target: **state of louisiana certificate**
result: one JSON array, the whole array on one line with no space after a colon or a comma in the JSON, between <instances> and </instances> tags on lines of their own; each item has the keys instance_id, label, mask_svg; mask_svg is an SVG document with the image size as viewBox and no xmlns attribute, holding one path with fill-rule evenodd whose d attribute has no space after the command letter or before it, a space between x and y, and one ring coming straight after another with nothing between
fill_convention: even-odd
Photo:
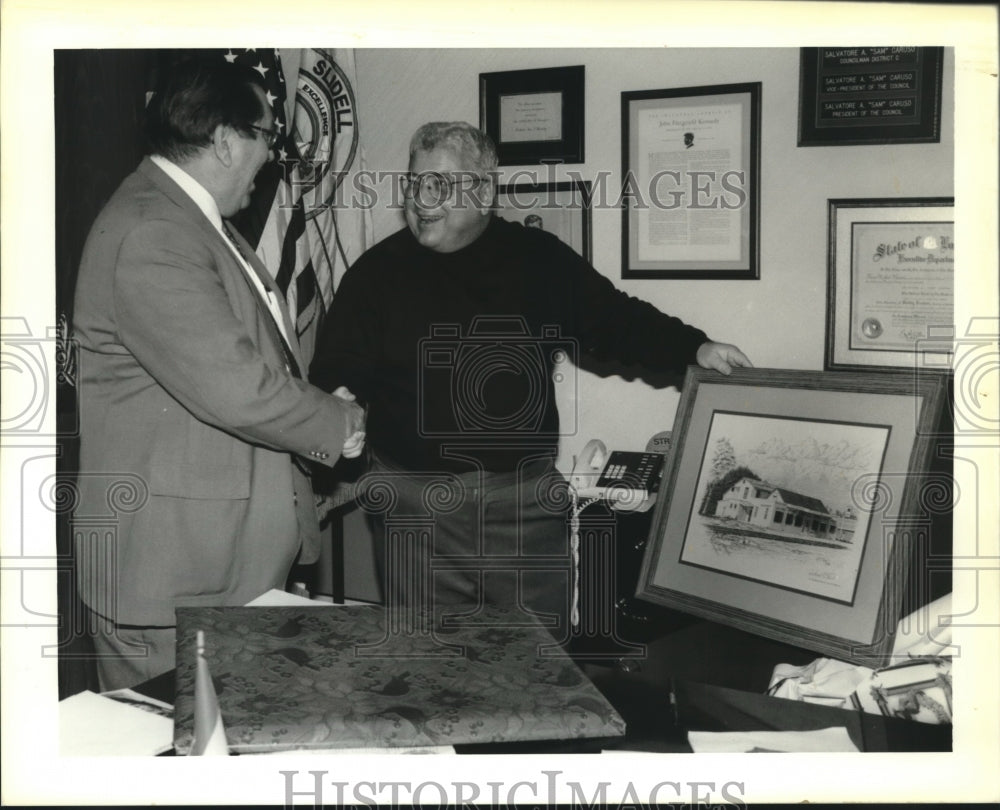
<instances>
[{"instance_id":1,"label":"state of louisiana certificate","mask_svg":"<svg viewBox=\"0 0 1000 810\"><path fill-rule=\"evenodd\" d=\"M954 202L952 198L882 198L874 199L830 199L830 227L826 368L883 367L948 369L954 328Z\"/></svg>"},{"instance_id":2,"label":"state of louisiana certificate","mask_svg":"<svg viewBox=\"0 0 1000 810\"><path fill-rule=\"evenodd\" d=\"M850 348L912 352L918 340L929 337L935 328L950 326L953 322L954 246L953 222L854 222L852 230L852 273Z\"/></svg>"}]
</instances>

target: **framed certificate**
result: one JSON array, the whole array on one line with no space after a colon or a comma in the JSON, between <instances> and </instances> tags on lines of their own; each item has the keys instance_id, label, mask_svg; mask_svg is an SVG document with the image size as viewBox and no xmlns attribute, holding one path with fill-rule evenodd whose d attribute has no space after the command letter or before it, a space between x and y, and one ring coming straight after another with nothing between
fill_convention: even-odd
<instances>
[{"instance_id":1,"label":"framed certificate","mask_svg":"<svg viewBox=\"0 0 1000 810\"><path fill-rule=\"evenodd\" d=\"M884 199L834 199L829 201L829 246L826 363L826 369L904 368L944 372L950 369L953 332L954 266L954 227L953 198L892 198Z\"/></svg>"},{"instance_id":2,"label":"framed certificate","mask_svg":"<svg viewBox=\"0 0 1000 810\"><path fill-rule=\"evenodd\" d=\"M759 274L760 83L738 84L622 93L623 198L622 278L757 279Z\"/></svg>"},{"instance_id":3,"label":"framed certificate","mask_svg":"<svg viewBox=\"0 0 1000 810\"><path fill-rule=\"evenodd\" d=\"M589 204L591 197L591 183L587 181L551 183L517 183L500 186L497 192L496 211L502 218L553 233L590 263L591 259L591 210Z\"/></svg>"},{"instance_id":4,"label":"framed certificate","mask_svg":"<svg viewBox=\"0 0 1000 810\"><path fill-rule=\"evenodd\" d=\"M800 54L800 100L798 146L826 146L940 142L940 132L943 56L943 47L888 46L878 47L846 47L802 48Z\"/></svg>"},{"instance_id":5,"label":"framed certificate","mask_svg":"<svg viewBox=\"0 0 1000 810\"><path fill-rule=\"evenodd\" d=\"M491 136L498 149L499 165L529 165L545 163L583 163L584 156L584 65L564 67L508 71L480 74L480 127Z\"/></svg>"}]
</instances>

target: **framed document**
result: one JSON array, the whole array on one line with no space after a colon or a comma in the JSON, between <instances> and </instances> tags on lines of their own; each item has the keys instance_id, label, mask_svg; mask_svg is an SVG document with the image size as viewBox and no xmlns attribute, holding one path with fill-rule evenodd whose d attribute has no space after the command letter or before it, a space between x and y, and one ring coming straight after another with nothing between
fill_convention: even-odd
<instances>
[{"instance_id":1,"label":"framed document","mask_svg":"<svg viewBox=\"0 0 1000 810\"><path fill-rule=\"evenodd\" d=\"M943 48L939 47L841 47L803 48L800 52L800 100L798 146L815 146L939 142L943 62Z\"/></svg>"},{"instance_id":2,"label":"framed document","mask_svg":"<svg viewBox=\"0 0 1000 810\"><path fill-rule=\"evenodd\" d=\"M622 125L623 175L622 278L757 279L759 274L760 83L738 84L622 93Z\"/></svg>"},{"instance_id":3,"label":"framed document","mask_svg":"<svg viewBox=\"0 0 1000 810\"><path fill-rule=\"evenodd\" d=\"M674 441L654 515L637 593L640 598L845 660L879 667L888 661L902 607L903 587L919 542L913 532L924 531L937 499L950 503L952 478L931 470L934 433L946 398L944 377L891 373L823 372L736 368L729 377L691 366L686 377L672 433Z\"/></svg>"},{"instance_id":4,"label":"framed document","mask_svg":"<svg viewBox=\"0 0 1000 810\"><path fill-rule=\"evenodd\" d=\"M583 163L584 156L584 65L564 67L497 72L480 74L480 127L492 137L498 149L499 165L528 165L545 163Z\"/></svg>"},{"instance_id":5,"label":"framed document","mask_svg":"<svg viewBox=\"0 0 1000 810\"><path fill-rule=\"evenodd\" d=\"M533 183L510 184L498 187L496 211L502 218L551 232L571 247L585 259L591 262L591 211L589 203L591 196L591 182Z\"/></svg>"},{"instance_id":6,"label":"framed document","mask_svg":"<svg viewBox=\"0 0 1000 810\"><path fill-rule=\"evenodd\" d=\"M830 199L827 327L825 369L863 369L877 367L903 368L945 372L950 370L953 332L954 266L954 219L952 198L892 198L884 199Z\"/></svg>"}]
</instances>

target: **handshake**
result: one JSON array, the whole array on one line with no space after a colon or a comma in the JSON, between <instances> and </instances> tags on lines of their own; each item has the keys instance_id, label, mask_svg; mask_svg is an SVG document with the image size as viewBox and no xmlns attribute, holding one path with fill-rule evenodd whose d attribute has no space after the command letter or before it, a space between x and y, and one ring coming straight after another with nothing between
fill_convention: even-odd
<instances>
[{"instance_id":1,"label":"handshake","mask_svg":"<svg viewBox=\"0 0 1000 810\"><path fill-rule=\"evenodd\" d=\"M355 458L361 455L364 448L365 432L365 424L367 412L367 408L363 408L355 403L356 396L344 386L340 386L332 393L349 404L345 410L347 422L346 438L342 451L342 456L346 458Z\"/></svg>"},{"instance_id":2,"label":"handshake","mask_svg":"<svg viewBox=\"0 0 1000 810\"><path fill-rule=\"evenodd\" d=\"M365 430L365 422L367 414L367 408L363 408L355 403L355 395L342 385L331 393L345 402L346 438L342 450L342 457L351 459L359 457L364 450ZM318 519L322 522L337 503L337 497L331 493L316 492L314 496Z\"/></svg>"}]
</instances>

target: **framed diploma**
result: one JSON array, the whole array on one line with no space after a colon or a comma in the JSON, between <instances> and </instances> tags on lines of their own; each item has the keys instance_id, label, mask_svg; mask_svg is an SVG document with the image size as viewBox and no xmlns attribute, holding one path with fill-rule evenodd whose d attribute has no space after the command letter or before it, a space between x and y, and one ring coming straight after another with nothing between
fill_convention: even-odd
<instances>
[{"instance_id":1,"label":"framed diploma","mask_svg":"<svg viewBox=\"0 0 1000 810\"><path fill-rule=\"evenodd\" d=\"M584 159L584 65L566 67L480 73L480 128L489 134L497 146L499 165L529 165L545 163L582 163Z\"/></svg>"},{"instance_id":2,"label":"framed diploma","mask_svg":"<svg viewBox=\"0 0 1000 810\"><path fill-rule=\"evenodd\" d=\"M940 142L940 130L943 56L943 47L839 47L803 48L800 52L800 100L798 146L815 146Z\"/></svg>"},{"instance_id":3,"label":"framed diploma","mask_svg":"<svg viewBox=\"0 0 1000 810\"><path fill-rule=\"evenodd\" d=\"M622 278L759 279L760 83L749 83L622 93L622 125L623 175Z\"/></svg>"},{"instance_id":4,"label":"framed diploma","mask_svg":"<svg viewBox=\"0 0 1000 810\"><path fill-rule=\"evenodd\" d=\"M947 372L950 368L953 331L954 267L954 229L953 198L892 198L884 199L830 199L827 329L825 368L832 369L903 368Z\"/></svg>"},{"instance_id":5,"label":"framed diploma","mask_svg":"<svg viewBox=\"0 0 1000 810\"><path fill-rule=\"evenodd\" d=\"M591 262L591 210L589 204L591 197L591 183L587 181L544 183L519 183L500 186L497 191L496 212L504 219L551 232L571 247L587 261Z\"/></svg>"}]
</instances>

